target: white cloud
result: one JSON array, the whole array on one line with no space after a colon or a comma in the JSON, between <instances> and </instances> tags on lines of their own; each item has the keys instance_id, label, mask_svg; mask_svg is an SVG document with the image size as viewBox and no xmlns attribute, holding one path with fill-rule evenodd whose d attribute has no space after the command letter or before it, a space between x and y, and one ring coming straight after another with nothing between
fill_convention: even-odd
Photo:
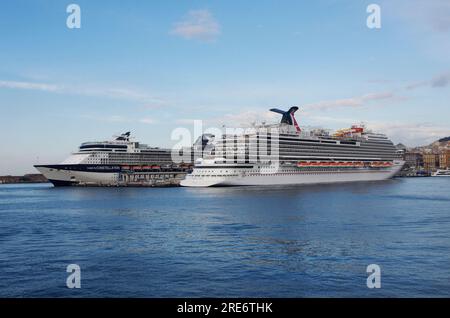
<instances>
[{"instance_id":1,"label":"white cloud","mask_svg":"<svg viewBox=\"0 0 450 318\"><path fill-rule=\"evenodd\" d=\"M398 0L394 1L388 0L379 0L382 8L382 13L385 18L385 21L389 21L391 27L397 27L402 31L401 38L402 41L409 41L432 58L448 63L450 55L450 43L449 39L450 31L450 1L446 0Z\"/></svg>"},{"instance_id":2,"label":"white cloud","mask_svg":"<svg viewBox=\"0 0 450 318\"><path fill-rule=\"evenodd\" d=\"M363 121L367 128L375 132L383 133L396 143L401 142L408 146L416 146L427 145L443 137L450 136L450 126L437 125L430 123L405 122L399 121L391 122L369 121ZM327 128L331 126L337 128L350 127L350 125L358 123L362 121L355 118L342 118L338 117L309 115L307 112L304 115L308 122L312 124L316 127ZM302 126L301 121L298 123Z\"/></svg>"},{"instance_id":3,"label":"white cloud","mask_svg":"<svg viewBox=\"0 0 450 318\"><path fill-rule=\"evenodd\" d=\"M124 88L116 88L85 86L48 84L48 83L13 81L0 81L0 88L12 89L33 90L48 92L53 93L79 95L86 96L103 97L113 99L129 100L143 103L147 105L151 105L153 108L166 103L161 99L157 98L136 90Z\"/></svg>"},{"instance_id":4,"label":"white cloud","mask_svg":"<svg viewBox=\"0 0 450 318\"><path fill-rule=\"evenodd\" d=\"M446 72L448 73L441 74L434 77L431 81L431 86L434 87L446 87L450 82L450 72Z\"/></svg>"},{"instance_id":5,"label":"white cloud","mask_svg":"<svg viewBox=\"0 0 450 318\"><path fill-rule=\"evenodd\" d=\"M445 126L429 123L394 121L390 122L382 121L369 121L363 121L367 128L376 132L383 133L396 143L401 142L408 146L416 146L427 145L443 137L450 136L450 126ZM305 112L304 117L312 124L317 125L322 128L335 127L349 127L353 124L360 123L361 119L351 118L346 118L315 115L310 115Z\"/></svg>"},{"instance_id":6,"label":"white cloud","mask_svg":"<svg viewBox=\"0 0 450 318\"><path fill-rule=\"evenodd\" d=\"M194 125L194 121L201 120L204 128L212 127L217 128L222 128L223 126L233 128L250 127L252 123L260 123L265 122L269 123L274 122L272 123L278 122L281 117L278 114L268 111L249 110L238 113L230 113L214 117L208 118L180 118L175 121L176 123L181 125L190 126Z\"/></svg>"},{"instance_id":7,"label":"white cloud","mask_svg":"<svg viewBox=\"0 0 450 318\"><path fill-rule=\"evenodd\" d=\"M368 122L368 127L372 129L386 134L394 141L403 143L408 146L416 146L427 145L443 137L450 136L450 126L440 126L429 123L415 123L395 122L391 123L377 122Z\"/></svg>"},{"instance_id":8,"label":"white cloud","mask_svg":"<svg viewBox=\"0 0 450 318\"><path fill-rule=\"evenodd\" d=\"M102 116L87 114L89 115L81 115L80 118L97 121L99 122L118 123L126 123L133 124L137 123L146 124L154 124L158 122L155 119L147 117L141 118L124 116L122 115L118 115Z\"/></svg>"},{"instance_id":9,"label":"white cloud","mask_svg":"<svg viewBox=\"0 0 450 318\"><path fill-rule=\"evenodd\" d=\"M174 35L180 36L186 39L196 39L204 41L211 41L216 39L220 34L220 26L213 16L210 11L205 9L203 10L190 10L184 18L183 20L176 23L170 33Z\"/></svg>"},{"instance_id":10,"label":"white cloud","mask_svg":"<svg viewBox=\"0 0 450 318\"><path fill-rule=\"evenodd\" d=\"M409 90L415 89L421 87L427 86L431 86L433 88L437 88L446 87L449 83L450 85L450 71L448 71L437 75L432 78L431 80L427 80L419 81L408 84L405 88Z\"/></svg>"},{"instance_id":11,"label":"white cloud","mask_svg":"<svg viewBox=\"0 0 450 318\"><path fill-rule=\"evenodd\" d=\"M425 1L419 0L402 0L398 1L386 3L388 10L394 13L398 16L405 19L405 20L419 28L423 28L440 33L446 33L450 31L450 2L447 0L429 0Z\"/></svg>"},{"instance_id":12,"label":"white cloud","mask_svg":"<svg viewBox=\"0 0 450 318\"><path fill-rule=\"evenodd\" d=\"M305 109L325 109L339 107L360 107L364 105L368 102L380 100L392 99L396 96L391 92L382 92L380 93L371 93L361 96L353 97L349 98L332 100L322 101L315 103L304 105Z\"/></svg>"},{"instance_id":13,"label":"white cloud","mask_svg":"<svg viewBox=\"0 0 450 318\"><path fill-rule=\"evenodd\" d=\"M60 86L51 84L41 83L24 82L18 81L0 81L0 88L16 89L35 90L51 92L55 92L60 90L61 88Z\"/></svg>"},{"instance_id":14,"label":"white cloud","mask_svg":"<svg viewBox=\"0 0 450 318\"><path fill-rule=\"evenodd\" d=\"M184 118L178 118L180 119L176 119L175 122L176 124L185 125L193 125L195 120L202 120L200 119Z\"/></svg>"},{"instance_id":15,"label":"white cloud","mask_svg":"<svg viewBox=\"0 0 450 318\"><path fill-rule=\"evenodd\" d=\"M110 115L112 116L105 117L103 120L110 122L127 122L130 121L126 118L122 116L118 115Z\"/></svg>"},{"instance_id":16,"label":"white cloud","mask_svg":"<svg viewBox=\"0 0 450 318\"><path fill-rule=\"evenodd\" d=\"M139 122L145 124L154 124L155 122L155 120L151 118L143 118L139 119Z\"/></svg>"},{"instance_id":17,"label":"white cloud","mask_svg":"<svg viewBox=\"0 0 450 318\"><path fill-rule=\"evenodd\" d=\"M80 118L85 119L103 122L116 123L128 123L133 121L124 116L120 115L112 115L106 116L92 115L88 114L86 115L81 115L79 116Z\"/></svg>"}]
</instances>

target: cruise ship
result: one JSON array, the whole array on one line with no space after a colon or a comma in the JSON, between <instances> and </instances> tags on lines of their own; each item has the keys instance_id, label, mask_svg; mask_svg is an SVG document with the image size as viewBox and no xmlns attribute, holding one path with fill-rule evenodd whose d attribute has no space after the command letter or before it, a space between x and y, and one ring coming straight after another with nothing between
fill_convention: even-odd
<instances>
[{"instance_id":1,"label":"cruise ship","mask_svg":"<svg viewBox=\"0 0 450 318\"><path fill-rule=\"evenodd\" d=\"M177 164L172 161L171 150L153 147L134 141L130 137L130 132L126 132L109 141L82 143L78 150L60 164L40 165L33 166L40 172L55 186L153 186L178 185L180 181L192 167L188 164Z\"/></svg>"},{"instance_id":2,"label":"cruise ship","mask_svg":"<svg viewBox=\"0 0 450 318\"><path fill-rule=\"evenodd\" d=\"M225 134L216 140L213 150L207 155L196 160L193 171L179 184L189 187L269 185L288 185L345 182L385 180L391 178L402 168L404 162L398 158L394 144L383 134L375 133L368 130L362 125L355 125L348 129L340 130L333 134L321 129L307 131L300 128L293 114L299 109L295 106L286 111L275 109L270 110L282 115L281 123L273 125L256 125L246 132L239 134Z\"/></svg>"},{"instance_id":3,"label":"cruise ship","mask_svg":"<svg viewBox=\"0 0 450 318\"><path fill-rule=\"evenodd\" d=\"M446 168L448 169L439 169L431 175L434 177L450 177L450 168Z\"/></svg>"}]
</instances>

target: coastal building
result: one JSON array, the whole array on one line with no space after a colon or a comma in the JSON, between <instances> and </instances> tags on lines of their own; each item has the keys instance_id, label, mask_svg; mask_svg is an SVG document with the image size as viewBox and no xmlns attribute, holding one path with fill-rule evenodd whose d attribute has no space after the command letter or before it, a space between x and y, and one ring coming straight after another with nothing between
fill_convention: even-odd
<instances>
[{"instance_id":1,"label":"coastal building","mask_svg":"<svg viewBox=\"0 0 450 318\"><path fill-rule=\"evenodd\" d=\"M407 152L404 154L405 166L412 168L418 169L423 166L423 155L419 152Z\"/></svg>"},{"instance_id":2,"label":"coastal building","mask_svg":"<svg viewBox=\"0 0 450 318\"><path fill-rule=\"evenodd\" d=\"M445 150L439 154L439 168L441 169L445 169L450 168L450 150Z\"/></svg>"},{"instance_id":3,"label":"coastal building","mask_svg":"<svg viewBox=\"0 0 450 318\"><path fill-rule=\"evenodd\" d=\"M430 172L437 170L437 169L439 166L439 155L434 153L424 153L423 156L423 163L425 171Z\"/></svg>"}]
</instances>

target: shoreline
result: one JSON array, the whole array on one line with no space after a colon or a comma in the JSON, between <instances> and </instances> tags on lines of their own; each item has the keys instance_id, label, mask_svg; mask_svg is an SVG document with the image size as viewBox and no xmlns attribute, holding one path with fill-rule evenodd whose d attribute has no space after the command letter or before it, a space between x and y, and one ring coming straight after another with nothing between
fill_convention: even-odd
<instances>
[{"instance_id":1,"label":"shoreline","mask_svg":"<svg viewBox=\"0 0 450 318\"><path fill-rule=\"evenodd\" d=\"M14 176L10 175L4 176L0 176L0 185L3 184L17 184L38 183L48 183L49 181L41 174L24 174L26 175L18 176Z\"/></svg>"}]
</instances>

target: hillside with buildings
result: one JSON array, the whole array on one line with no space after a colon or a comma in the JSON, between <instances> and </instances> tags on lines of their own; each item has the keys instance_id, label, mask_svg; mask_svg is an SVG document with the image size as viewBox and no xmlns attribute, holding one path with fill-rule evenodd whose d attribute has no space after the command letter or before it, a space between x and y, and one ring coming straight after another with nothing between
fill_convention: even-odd
<instances>
[{"instance_id":1,"label":"hillside with buildings","mask_svg":"<svg viewBox=\"0 0 450 318\"><path fill-rule=\"evenodd\" d=\"M397 152L406 162L402 172L403 175L429 175L439 169L450 169L450 136L448 137L442 138L428 145L424 146L409 148L401 144L397 144Z\"/></svg>"},{"instance_id":2,"label":"hillside with buildings","mask_svg":"<svg viewBox=\"0 0 450 318\"><path fill-rule=\"evenodd\" d=\"M0 184L4 184L23 183L45 183L49 181L41 174L27 174L23 176L0 176Z\"/></svg>"}]
</instances>

